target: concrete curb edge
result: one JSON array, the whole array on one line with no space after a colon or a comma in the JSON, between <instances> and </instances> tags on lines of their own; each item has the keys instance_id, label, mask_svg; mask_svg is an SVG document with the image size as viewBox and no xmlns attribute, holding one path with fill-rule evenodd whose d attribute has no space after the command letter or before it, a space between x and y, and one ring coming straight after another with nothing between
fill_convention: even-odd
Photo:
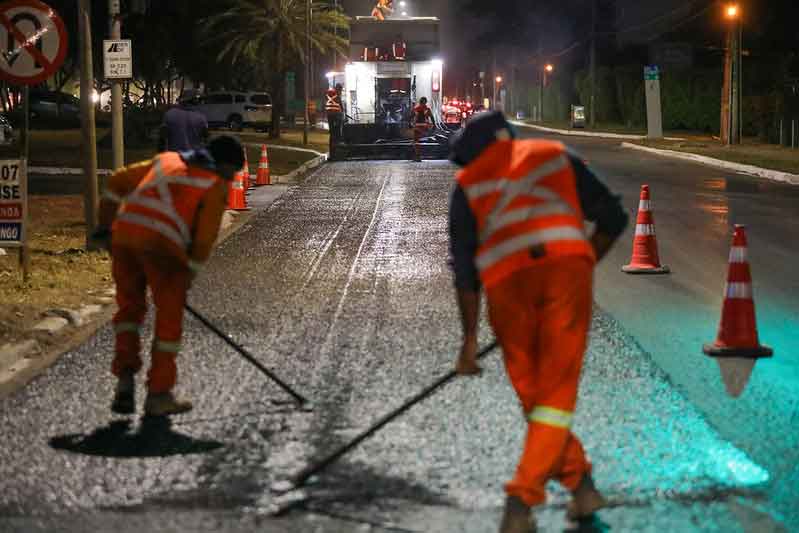
<instances>
[{"instance_id":1,"label":"concrete curb edge","mask_svg":"<svg viewBox=\"0 0 799 533\"><path fill-rule=\"evenodd\" d=\"M745 164L731 162L691 153L674 151L672 150L658 149L631 143L624 142L621 146L627 148L643 151L657 155L690 161L702 164L751 175L779 182L795 185L799 185L799 175L780 171L772 170Z\"/></svg>"},{"instance_id":2,"label":"concrete curb edge","mask_svg":"<svg viewBox=\"0 0 799 533\"><path fill-rule=\"evenodd\" d=\"M519 121L513 120L510 123L518 127L528 128L550 133L569 136L579 136L618 139L635 140L642 140L647 138L645 135L621 134L606 132L595 132L575 130L566 130L534 125ZM684 140L684 139L676 137L665 137L666 140Z\"/></svg>"}]
</instances>

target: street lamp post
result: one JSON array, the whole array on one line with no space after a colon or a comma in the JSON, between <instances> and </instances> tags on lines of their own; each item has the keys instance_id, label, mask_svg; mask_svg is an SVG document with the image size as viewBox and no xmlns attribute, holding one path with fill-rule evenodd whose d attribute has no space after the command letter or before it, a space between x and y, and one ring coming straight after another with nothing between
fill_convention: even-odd
<instances>
[{"instance_id":1,"label":"street lamp post","mask_svg":"<svg viewBox=\"0 0 799 533\"><path fill-rule=\"evenodd\" d=\"M547 74L553 72L554 68L552 64L547 63L541 70L539 73L540 84L539 97L539 114L538 121L543 123L544 119L544 91L546 84Z\"/></svg>"},{"instance_id":2,"label":"street lamp post","mask_svg":"<svg viewBox=\"0 0 799 533\"><path fill-rule=\"evenodd\" d=\"M725 51L723 92L722 97L721 137L725 145L739 144L741 140L741 126L742 76L741 77L742 57L741 48L742 32L741 9L737 4L727 4L724 11L725 19L730 22L727 32Z\"/></svg>"},{"instance_id":3,"label":"street lamp post","mask_svg":"<svg viewBox=\"0 0 799 533\"><path fill-rule=\"evenodd\" d=\"M493 93L494 99L494 110L498 110L499 96L499 88L503 80L502 76L496 76L494 80L494 89Z\"/></svg>"}]
</instances>

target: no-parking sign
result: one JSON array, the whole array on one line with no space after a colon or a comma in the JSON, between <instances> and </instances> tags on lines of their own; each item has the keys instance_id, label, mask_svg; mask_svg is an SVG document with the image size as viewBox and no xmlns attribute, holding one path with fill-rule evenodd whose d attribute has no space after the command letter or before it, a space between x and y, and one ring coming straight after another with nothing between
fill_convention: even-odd
<instances>
[{"instance_id":1,"label":"no-parking sign","mask_svg":"<svg viewBox=\"0 0 799 533\"><path fill-rule=\"evenodd\" d=\"M9 0L0 4L0 78L10 83L18 85L36 85L51 77L62 65L67 53L67 34L63 21L51 7L38 0Z\"/></svg>"}]
</instances>

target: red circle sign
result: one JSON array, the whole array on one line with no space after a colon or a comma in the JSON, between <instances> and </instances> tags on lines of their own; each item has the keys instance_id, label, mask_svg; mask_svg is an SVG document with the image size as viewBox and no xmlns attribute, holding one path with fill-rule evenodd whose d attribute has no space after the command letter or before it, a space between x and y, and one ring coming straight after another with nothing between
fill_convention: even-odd
<instances>
[{"instance_id":1,"label":"red circle sign","mask_svg":"<svg viewBox=\"0 0 799 533\"><path fill-rule=\"evenodd\" d=\"M64 62L67 52L67 35L65 26L59 15L48 5L38 0L9 0L0 4L0 78L10 83L18 85L36 85L51 77Z\"/></svg>"}]
</instances>

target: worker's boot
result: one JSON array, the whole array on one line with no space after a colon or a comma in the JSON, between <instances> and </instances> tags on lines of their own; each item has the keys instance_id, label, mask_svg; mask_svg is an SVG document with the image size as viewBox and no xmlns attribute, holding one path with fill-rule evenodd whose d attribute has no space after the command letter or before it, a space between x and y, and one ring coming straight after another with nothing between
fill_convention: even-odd
<instances>
[{"instance_id":1,"label":"worker's boot","mask_svg":"<svg viewBox=\"0 0 799 533\"><path fill-rule=\"evenodd\" d=\"M135 414L135 384L134 373L131 371L123 371L118 378L115 393L111 407L112 412L124 415Z\"/></svg>"},{"instance_id":2,"label":"worker's boot","mask_svg":"<svg viewBox=\"0 0 799 533\"><path fill-rule=\"evenodd\" d=\"M578 521L591 518L594 513L607 505L607 501L596 488L590 474L585 474L579 485L572 493L572 500L567 507L567 519L574 521Z\"/></svg>"},{"instance_id":3,"label":"worker's boot","mask_svg":"<svg viewBox=\"0 0 799 533\"><path fill-rule=\"evenodd\" d=\"M506 503L499 533L535 533L537 529L535 522L531 517L531 508L527 505L519 498L515 496L507 496Z\"/></svg>"},{"instance_id":4,"label":"worker's boot","mask_svg":"<svg viewBox=\"0 0 799 533\"><path fill-rule=\"evenodd\" d=\"M176 399L172 392L165 393L148 393L145 403L144 409L147 416L166 416L184 413L189 411L194 407L190 401Z\"/></svg>"}]
</instances>

